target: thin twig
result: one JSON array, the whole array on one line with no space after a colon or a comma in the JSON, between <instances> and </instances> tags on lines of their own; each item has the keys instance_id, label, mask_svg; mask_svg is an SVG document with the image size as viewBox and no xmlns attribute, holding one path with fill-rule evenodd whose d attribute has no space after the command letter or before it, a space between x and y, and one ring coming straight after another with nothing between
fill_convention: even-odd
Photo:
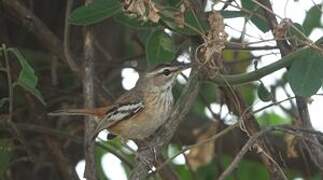
<instances>
[{"instance_id":1,"label":"thin twig","mask_svg":"<svg viewBox=\"0 0 323 180\"><path fill-rule=\"evenodd\" d=\"M22 144L25 148L26 152L27 152L31 159L35 160L35 158L32 153L24 137L15 124L12 120L14 104L14 100L13 81L11 74L11 69L9 59L7 52L7 50L5 44L2 44L2 50L4 57L6 65L7 81L9 95L8 97L9 107L7 119L8 124L10 125L14 133L14 134L17 138Z\"/></svg>"},{"instance_id":2,"label":"thin twig","mask_svg":"<svg viewBox=\"0 0 323 180\"><path fill-rule=\"evenodd\" d=\"M228 133L232 130L239 126L239 124L237 123L228 127L216 134L209 138L192 145L189 146L183 149L173 156L167 159L161 166L157 168L157 171L161 168L167 164L172 160L176 158L178 156L185 153L185 152L189 150L200 146L210 142L213 141L215 141Z\"/></svg>"},{"instance_id":3,"label":"thin twig","mask_svg":"<svg viewBox=\"0 0 323 180\"><path fill-rule=\"evenodd\" d=\"M63 41L64 49L64 53L66 60L72 71L77 72L81 71L74 59L71 52L70 45L70 25L68 21L73 4L74 0L67 0L66 3L65 20L64 19L65 24L64 29L64 43Z\"/></svg>"},{"instance_id":4,"label":"thin twig","mask_svg":"<svg viewBox=\"0 0 323 180\"><path fill-rule=\"evenodd\" d=\"M250 138L240 151L235 157L233 161L230 164L226 170L222 173L218 179L219 180L223 180L232 173L232 171L236 168L243 157L250 148L256 143L257 139L266 133L274 129L271 127L268 128L264 129L259 132L255 134L251 137Z\"/></svg>"}]
</instances>

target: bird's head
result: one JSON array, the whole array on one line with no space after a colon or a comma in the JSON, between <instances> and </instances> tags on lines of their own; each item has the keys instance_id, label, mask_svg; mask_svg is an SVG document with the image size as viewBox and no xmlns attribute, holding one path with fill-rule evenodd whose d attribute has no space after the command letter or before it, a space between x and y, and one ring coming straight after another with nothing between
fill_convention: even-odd
<instances>
[{"instance_id":1,"label":"bird's head","mask_svg":"<svg viewBox=\"0 0 323 180\"><path fill-rule=\"evenodd\" d=\"M143 74L143 76L140 83L145 86L146 90L154 92L159 92L167 90L171 90L171 89L175 83L175 81L177 76L181 71L186 69L190 67L189 65L185 64L161 64Z\"/></svg>"}]
</instances>

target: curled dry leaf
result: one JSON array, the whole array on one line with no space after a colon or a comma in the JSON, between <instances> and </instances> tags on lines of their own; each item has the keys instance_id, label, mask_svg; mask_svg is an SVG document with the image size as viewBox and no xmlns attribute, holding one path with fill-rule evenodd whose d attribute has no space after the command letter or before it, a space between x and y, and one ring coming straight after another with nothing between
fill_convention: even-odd
<instances>
[{"instance_id":1,"label":"curled dry leaf","mask_svg":"<svg viewBox=\"0 0 323 180\"><path fill-rule=\"evenodd\" d=\"M214 151L215 145L214 141L210 141L192 149L191 150L188 154L187 157L188 162L192 168L193 170L197 170L200 166L206 165L213 159L215 155ZM205 141L216 133L218 129L219 123L215 122L212 125L207 127L207 130L203 129L198 130L198 132L195 132L198 137L197 138L197 143Z\"/></svg>"},{"instance_id":2,"label":"curled dry leaf","mask_svg":"<svg viewBox=\"0 0 323 180\"><path fill-rule=\"evenodd\" d=\"M174 19L175 23L179 26L177 27L184 28L185 24L185 12L186 8L184 3L180 5L179 11L174 14Z\"/></svg>"},{"instance_id":3,"label":"curled dry leaf","mask_svg":"<svg viewBox=\"0 0 323 180\"><path fill-rule=\"evenodd\" d=\"M298 153L296 149L297 146L296 145L297 141L295 136L291 134L286 134L284 137L285 143L286 141L287 149L287 157L290 158L296 158L298 157Z\"/></svg>"},{"instance_id":4,"label":"curled dry leaf","mask_svg":"<svg viewBox=\"0 0 323 180\"><path fill-rule=\"evenodd\" d=\"M208 19L210 29L206 36L204 39L205 42L202 45L198 53L199 53L199 63L204 65L205 64L207 65L203 67L206 68L207 76L211 78L215 78L213 77L217 75L218 70L222 68L222 51L225 47L226 40L227 38L227 34L224 30L225 26L223 20L223 18L219 12L213 11L210 15Z\"/></svg>"},{"instance_id":5,"label":"curled dry leaf","mask_svg":"<svg viewBox=\"0 0 323 180\"><path fill-rule=\"evenodd\" d=\"M154 3L150 1L149 5L150 9L149 7L148 19L155 23L159 23L158 22L160 18L159 13L158 15L159 10L158 9Z\"/></svg>"},{"instance_id":6,"label":"curled dry leaf","mask_svg":"<svg viewBox=\"0 0 323 180\"><path fill-rule=\"evenodd\" d=\"M156 5L155 3L150 0L125 0L124 3L124 8L126 12L130 13L130 15L134 15L138 17L140 19L144 21L145 21L149 20L155 23L158 23L159 19L160 19L159 10Z\"/></svg>"},{"instance_id":7,"label":"curled dry leaf","mask_svg":"<svg viewBox=\"0 0 323 180\"><path fill-rule=\"evenodd\" d=\"M289 27L293 24L291 20L288 18L284 18L274 29L273 33L275 38L278 39L284 39L288 30Z\"/></svg>"}]
</instances>

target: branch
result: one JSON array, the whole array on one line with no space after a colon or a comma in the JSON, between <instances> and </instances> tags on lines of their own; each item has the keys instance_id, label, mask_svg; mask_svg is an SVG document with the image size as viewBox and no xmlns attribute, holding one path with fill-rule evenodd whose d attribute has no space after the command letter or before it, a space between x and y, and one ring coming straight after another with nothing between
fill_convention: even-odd
<instances>
[{"instance_id":1,"label":"branch","mask_svg":"<svg viewBox=\"0 0 323 180\"><path fill-rule=\"evenodd\" d=\"M278 47L276 46L259 46L251 47L253 46L248 46L242 43L238 43L228 42L226 45L226 49L241 50L271 50L278 49Z\"/></svg>"},{"instance_id":2,"label":"branch","mask_svg":"<svg viewBox=\"0 0 323 180\"><path fill-rule=\"evenodd\" d=\"M297 108L299 113L300 119L297 121L300 121L300 125L306 128L313 128L311 123L310 116L308 110L307 101L305 97L296 96L296 100ZM313 143L309 143L304 141L303 139L303 144L308 152L309 152L311 158L320 169L323 170L323 150L320 148L313 146ZM273 14L272 7L270 1L266 0L263 1L262 3L254 0L253 1L262 8L263 8L272 31L275 30L275 29L277 25L277 21L275 17L275 14ZM277 44L279 48L282 55L286 57L287 56L291 53L293 48L288 44L286 40L277 40ZM306 134L308 135L303 135L307 138L310 139L314 142L320 143L319 142L318 140L315 136ZM310 40L301 32L300 34L306 39L310 42ZM299 30L292 25L292 26L295 30L299 31Z\"/></svg>"},{"instance_id":3,"label":"branch","mask_svg":"<svg viewBox=\"0 0 323 180\"><path fill-rule=\"evenodd\" d=\"M250 138L259 132L260 128L252 111L246 104L239 92L229 87L221 87L222 92L223 92L226 104L232 104L235 106L229 106L230 110L232 109L235 114L240 114L241 118L240 122L241 128ZM268 140L269 139L265 136L260 137L256 144L255 144L257 148L261 153L258 154L262 161L265 166L269 172L271 177L275 177L277 179L287 179L283 171L277 162L272 158L273 156L272 147Z\"/></svg>"},{"instance_id":4,"label":"branch","mask_svg":"<svg viewBox=\"0 0 323 180\"><path fill-rule=\"evenodd\" d=\"M249 82L258 80L263 77L280 69L288 67L292 63L295 58L296 57L303 53L308 47L306 47L298 50L271 64L259 69L249 73L244 73L232 75L220 75L210 80L220 85L225 85L230 84L230 85L247 83Z\"/></svg>"},{"instance_id":5,"label":"branch","mask_svg":"<svg viewBox=\"0 0 323 180\"><path fill-rule=\"evenodd\" d=\"M83 45L84 52L84 63L83 61L84 69L83 85L84 103L84 108L94 108L95 104L94 98L95 98L94 92L94 88L95 56L94 41L95 38L92 27L84 27L84 47ZM85 125L84 140L85 138L84 149L85 159L86 165L84 175L84 177L90 180L97 180L96 174L95 149L95 143L92 142L90 138L93 131L95 130L96 126L95 120L93 118L95 117L84 117L89 118L84 121ZM92 2L92 0L88 0L84 3L88 4Z\"/></svg>"},{"instance_id":6,"label":"branch","mask_svg":"<svg viewBox=\"0 0 323 180\"><path fill-rule=\"evenodd\" d=\"M38 17L21 3L16 0L3 0L2 3L15 13L16 18L21 22L23 26L31 32L39 41L42 44L53 54L65 62L74 73L81 79L83 78L84 74L83 70L76 64L75 59L76 55L71 52L69 48L69 25L66 24L64 31L64 44ZM104 98L109 97L102 85L96 77L95 79L95 86L98 92L99 96ZM70 13L68 10L72 0L68 0L66 10L66 14ZM67 17L64 22L67 23Z\"/></svg>"},{"instance_id":7,"label":"branch","mask_svg":"<svg viewBox=\"0 0 323 180\"><path fill-rule=\"evenodd\" d=\"M30 132L44 134L48 136L52 136L61 137L74 142L78 144L82 144L84 142L82 137L77 136L70 134L72 133L67 133L63 131L38 125L27 123L16 123L17 128L21 129L23 131L28 131ZM123 152L119 150L112 146L108 146L104 143L99 142L95 142L97 146L111 153L117 157L130 168L133 168L133 162L129 160ZM1 127L6 125L6 123L1 121L1 115L0 117Z\"/></svg>"},{"instance_id":8,"label":"branch","mask_svg":"<svg viewBox=\"0 0 323 180\"><path fill-rule=\"evenodd\" d=\"M74 58L71 52L70 47L70 25L68 21L73 4L74 0L67 0L66 5L65 18L64 35L64 54L67 62L72 70L72 71L77 72L79 71L79 68L77 64L74 60Z\"/></svg>"},{"instance_id":9,"label":"branch","mask_svg":"<svg viewBox=\"0 0 323 180\"><path fill-rule=\"evenodd\" d=\"M47 145L49 152L53 158L54 160L54 162L58 171L64 180L77 180L79 179L75 171L74 172L74 168L68 160L64 155L61 149L62 146L53 138L52 138L49 136L45 136L45 142Z\"/></svg>"},{"instance_id":10,"label":"branch","mask_svg":"<svg viewBox=\"0 0 323 180\"><path fill-rule=\"evenodd\" d=\"M227 176L229 176L235 168L236 168L243 157L252 146L256 143L257 139L269 131L273 130L273 128L271 127L269 128L264 129L259 132L255 134L251 137L250 138L237 155L236 155L234 159L230 164L227 169L223 172L222 173L218 179L219 180L225 180Z\"/></svg>"},{"instance_id":11,"label":"branch","mask_svg":"<svg viewBox=\"0 0 323 180\"><path fill-rule=\"evenodd\" d=\"M39 41L41 43L51 52L61 59L65 61L70 67L73 71L77 71L79 67L76 67L75 63L68 60L64 55L64 50L62 44L63 44L49 28L36 16L33 13L17 0L2 0L3 4L13 11L18 20L20 20L23 26L27 27L27 29L31 31Z\"/></svg>"}]
</instances>

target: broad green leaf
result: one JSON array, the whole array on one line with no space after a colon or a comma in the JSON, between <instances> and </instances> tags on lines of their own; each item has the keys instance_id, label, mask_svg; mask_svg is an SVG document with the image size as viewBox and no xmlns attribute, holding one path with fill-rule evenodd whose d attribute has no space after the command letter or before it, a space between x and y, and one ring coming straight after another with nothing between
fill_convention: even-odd
<instances>
[{"instance_id":1,"label":"broad green leaf","mask_svg":"<svg viewBox=\"0 0 323 180\"><path fill-rule=\"evenodd\" d=\"M251 178L257 180L266 180L270 179L268 172L265 166L262 164L256 161L244 160L246 159L242 160L236 172L237 174L237 178L238 176L240 180L250 180ZM233 177L235 176L230 176Z\"/></svg>"},{"instance_id":2,"label":"broad green leaf","mask_svg":"<svg viewBox=\"0 0 323 180\"><path fill-rule=\"evenodd\" d=\"M9 98L7 97L3 97L5 98L1 98L0 101L0 108L2 108L9 100Z\"/></svg>"},{"instance_id":3,"label":"broad green leaf","mask_svg":"<svg viewBox=\"0 0 323 180\"><path fill-rule=\"evenodd\" d=\"M104 173L104 171L102 165L102 157L107 153L109 153L106 150L99 146L96 146L95 158L96 160L96 165L98 178L101 180L108 180L108 179Z\"/></svg>"},{"instance_id":4,"label":"broad green leaf","mask_svg":"<svg viewBox=\"0 0 323 180\"><path fill-rule=\"evenodd\" d=\"M97 0L87 5L76 8L71 14L69 18L69 23L76 25L88 25L100 22L108 18L109 17L121 12L122 10L122 6L119 0Z\"/></svg>"},{"instance_id":5,"label":"broad green leaf","mask_svg":"<svg viewBox=\"0 0 323 180\"><path fill-rule=\"evenodd\" d=\"M43 97L40 92L36 87L37 86L38 78L35 73L33 69L28 62L20 52L16 49L12 48L8 48L7 50L15 55L19 62L22 68L20 72L17 80L15 84L16 84L22 87L26 90L28 91L40 100L40 101L43 105L47 105L46 104L44 100Z\"/></svg>"},{"instance_id":6,"label":"broad green leaf","mask_svg":"<svg viewBox=\"0 0 323 180\"><path fill-rule=\"evenodd\" d=\"M190 10L185 12L185 26L196 33L200 33L204 34L207 30L207 24L201 20L198 16L193 10Z\"/></svg>"},{"instance_id":7,"label":"broad green leaf","mask_svg":"<svg viewBox=\"0 0 323 180\"><path fill-rule=\"evenodd\" d=\"M310 96L314 94L318 91L322 84L323 76L323 56L317 51L313 49L309 48L303 51L303 53L298 55L299 56L294 56L294 60L288 72L287 77L291 87L293 91L296 95L303 96Z\"/></svg>"},{"instance_id":8,"label":"broad green leaf","mask_svg":"<svg viewBox=\"0 0 323 180\"><path fill-rule=\"evenodd\" d=\"M292 47L297 47L304 44L304 42L308 41L304 38L304 36L299 32L303 32L301 33L305 34L305 30L304 30L303 26L297 23L293 23L294 27L298 28L297 29L297 30L292 27L289 27L288 31L287 32L288 41L294 46Z\"/></svg>"},{"instance_id":9,"label":"broad green leaf","mask_svg":"<svg viewBox=\"0 0 323 180\"><path fill-rule=\"evenodd\" d=\"M291 124L292 122L290 118L283 117L275 113L266 113L261 116L262 117L257 118L257 121L258 123L261 127L272 126L278 125Z\"/></svg>"},{"instance_id":10,"label":"broad green leaf","mask_svg":"<svg viewBox=\"0 0 323 180\"><path fill-rule=\"evenodd\" d=\"M269 90L265 87L263 83L262 82L258 85L257 90L257 94L259 98L260 99L265 102L271 101L273 97L272 96L272 95Z\"/></svg>"},{"instance_id":11,"label":"broad green leaf","mask_svg":"<svg viewBox=\"0 0 323 180\"><path fill-rule=\"evenodd\" d=\"M257 161L254 161L248 160L246 157L239 162L238 166L235 171L236 172L230 175L230 176L225 179L228 180L233 180L237 179L234 177L239 177L239 180L248 180L252 179L259 180L265 180L270 179L269 176L269 175L264 165L261 163ZM225 154L224 153L221 157L222 163L224 166L226 169L230 162L232 162L233 158Z\"/></svg>"},{"instance_id":12,"label":"broad green leaf","mask_svg":"<svg viewBox=\"0 0 323 180\"><path fill-rule=\"evenodd\" d=\"M123 13L122 13L115 15L114 18L115 21L121 23L121 24L126 26L130 28L137 29L147 29L152 28L157 26L159 24L154 23L150 21L146 21L146 22L140 20L136 17L134 16L130 16Z\"/></svg>"},{"instance_id":13,"label":"broad green leaf","mask_svg":"<svg viewBox=\"0 0 323 180\"><path fill-rule=\"evenodd\" d=\"M253 102L254 104L255 96L256 96L254 92L255 92L256 86L255 84L250 84L252 83L244 85L243 86L237 87L241 93L247 104L247 105L252 106Z\"/></svg>"},{"instance_id":14,"label":"broad green leaf","mask_svg":"<svg viewBox=\"0 0 323 180\"><path fill-rule=\"evenodd\" d=\"M242 73L246 72L247 67L249 66L252 61L253 57L250 51L242 51L226 49L223 52L223 54L224 62L229 65L225 67L227 69L229 73L233 74Z\"/></svg>"},{"instance_id":15,"label":"broad green leaf","mask_svg":"<svg viewBox=\"0 0 323 180\"><path fill-rule=\"evenodd\" d=\"M216 165L214 161L212 161L207 165L202 166L197 169L197 175L199 178L199 180L204 180L217 179L215 178L217 174L217 169L213 167L217 166Z\"/></svg>"},{"instance_id":16,"label":"broad green leaf","mask_svg":"<svg viewBox=\"0 0 323 180\"><path fill-rule=\"evenodd\" d=\"M6 171L10 164L10 162L12 155L12 142L7 139L0 139L0 171L0 179L3 179L5 171Z\"/></svg>"},{"instance_id":17,"label":"broad green leaf","mask_svg":"<svg viewBox=\"0 0 323 180\"><path fill-rule=\"evenodd\" d=\"M208 26L207 21L202 21L192 9L185 11L184 16L184 24L176 24L175 19L176 9L172 8L165 8L165 10L161 12L161 19L168 27L176 32L181 33L187 35L191 35L204 34L208 30Z\"/></svg>"},{"instance_id":18,"label":"broad green leaf","mask_svg":"<svg viewBox=\"0 0 323 180\"><path fill-rule=\"evenodd\" d=\"M180 180L191 180L193 179L189 169L188 169L186 165L176 165L175 168L176 172L178 175Z\"/></svg>"},{"instance_id":19,"label":"broad green leaf","mask_svg":"<svg viewBox=\"0 0 323 180\"><path fill-rule=\"evenodd\" d=\"M303 26L305 30L305 34L306 36L310 35L310 34L314 28L319 27L321 26L320 21L320 20L322 13L321 14L322 10L321 5L314 5L307 13L306 17L303 23Z\"/></svg>"},{"instance_id":20,"label":"broad green leaf","mask_svg":"<svg viewBox=\"0 0 323 180\"><path fill-rule=\"evenodd\" d=\"M261 31L266 32L270 30L269 26L268 26L267 22L264 18L260 17L264 15L264 10L256 4L250 0L243 0L242 2L241 0L242 7L248 10L253 13L250 18L251 22L253 22Z\"/></svg>"},{"instance_id":21,"label":"broad green leaf","mask_svg":"<svg viewBox=\"0 0 323 180\"><path fill-rule=\"evenodd\" d=\"M216 95L217 85L214 83L208 82L206 82L202 84L201 87L200 93L204 98L206 102L204 103L211 103L215 102L217 97Z\"/></svg>"},{"instance_id":22,"label":"broad green leaf","mask_svg":"<svg viewBox=\"0 0 323 180\"><path fill-rule=\"evenodd\" d=\"M148 64L153 65L170 62L175 58L175 46L173 40L168 34L163 31L158 30L151 33L145 45L146 57Z\"/></svg>"},{"instance_id":23,"label":"broad green leaf","mask_svg":"<svg viewBox=\"0 0 323 180\"><path fill-rule=\"evenodd\" d=\"M164 0L166 1L162 0L163 3L164 1L165 5L166 3L168 7L169 6L177 8L184 2L181 0Z\"/></svg>"},{"instance_id":24,"label":"broad green leaf","mask_svg":"<svg viewBox=\"0 0 323 180\"><path fill-rule=\"evenodd\" d=\"M246 16L246 13L245 13L241 11L233 11L227 10L224 10L220 11L220 12L224 19L225 18L231 18L242 17Z\"/></svg>"}]
</instances>

